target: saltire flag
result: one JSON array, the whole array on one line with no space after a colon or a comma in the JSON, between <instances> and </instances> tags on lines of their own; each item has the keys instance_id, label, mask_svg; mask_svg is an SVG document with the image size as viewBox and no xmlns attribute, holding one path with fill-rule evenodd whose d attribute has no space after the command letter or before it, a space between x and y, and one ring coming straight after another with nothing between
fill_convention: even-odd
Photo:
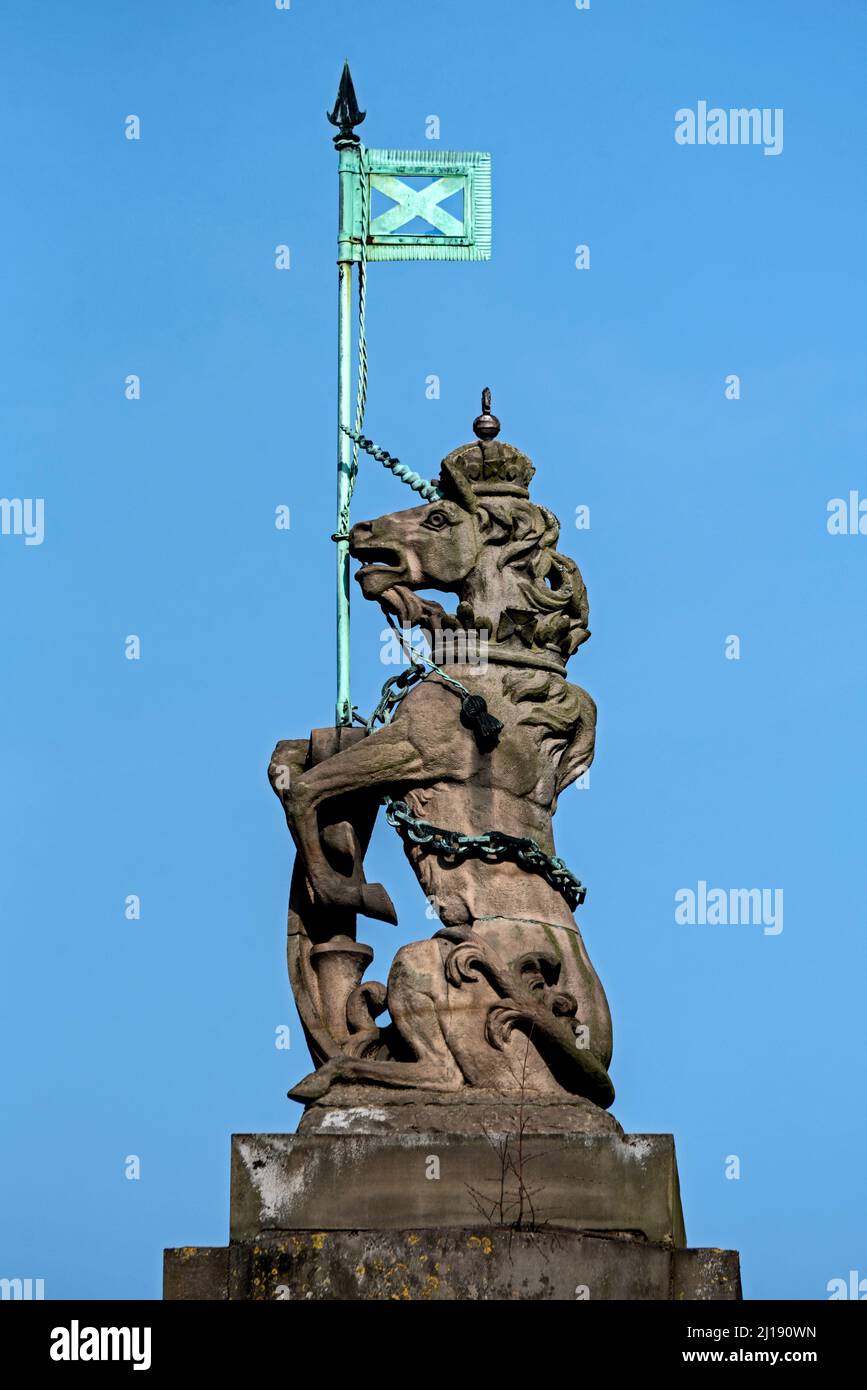
<instances>
[{"instance_id":1,"label":"saltire flag","mask_svg":"<svg viewBox=\"0 0 867 1390\"><path fill-rule=\"evenodd\" d=\"M491 253L491 154L479 152L419 151L364 149L359 176L367 182L368 233L365 257L370 261L407 260L489 260Z\"/></svg>"}]
</instances>

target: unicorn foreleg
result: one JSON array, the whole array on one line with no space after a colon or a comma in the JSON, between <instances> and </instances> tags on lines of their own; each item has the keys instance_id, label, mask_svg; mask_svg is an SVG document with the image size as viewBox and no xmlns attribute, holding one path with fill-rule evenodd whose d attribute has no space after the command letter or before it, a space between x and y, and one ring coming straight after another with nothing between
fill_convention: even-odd
<instances>
[{"instance_id":1,"label":"unicorn foreleg","mask_svg":"<svg viewBox=\"0 0 867 1390\"><path fill-rule=\"evenodd\" d=\"M338 873L327 860L321 841L316 809L326 800L360 791L374 792L396 783L424 782L430 775L430 769L424 767L419 749L396 728L390 726L336 754L281 785L279 779L272 776L272 784L283 805L289 827L305 866L315 899L325 904L347 908L387 921L396 922L393 907L383 885L362 883Z\"/></svg>"}]
</instances>

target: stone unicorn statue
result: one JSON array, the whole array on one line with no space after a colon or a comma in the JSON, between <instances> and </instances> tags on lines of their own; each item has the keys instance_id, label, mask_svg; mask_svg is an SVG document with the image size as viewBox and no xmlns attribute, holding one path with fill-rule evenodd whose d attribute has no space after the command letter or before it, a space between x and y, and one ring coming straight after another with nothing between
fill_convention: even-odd
<instances>
[{"instance_id":1,"label":"stone unicorn statue","mask_svg":"<svg viewBox=\"0 0 867 1390\"><path fill-rule=\"evenodd\" d=\"M448 663L404 678L399 702L383 728L316 729L309 739L279 742L268 770L298 851L290 899L288 969L316 1069L289 1093L307 1103L336 1095L336 1087L376 1088L377 1104L408 1091L456 1096L468 1088L500 1098L527 1097L550 1104L581 1098L605 1109L615 1095L607 1072L612 1046L610 1011L571 911L584 892L554 853L552 820L560 793L589 767L594 754L595 706L588 693L566 681L566 662L589 636L587 592L576 564L556 549L560 526L552 512L528 499L534 467L525 454L500 440L486 391L472 442L443 459L435 500L353 526L349 542L363 596L378 602L392 623L460 636L481 634L485 659ZM384 984L362 980L373 950L356 939L356 914L397 922L385 887L366 883L361 862L381 802L402 835L408 860L441 925L432 937L399 948ZM420 590L454 593L459 601L452 615ZM391 1021L380 1029L376 1021L387 1009Z\"/></svg>"}]
</instances>

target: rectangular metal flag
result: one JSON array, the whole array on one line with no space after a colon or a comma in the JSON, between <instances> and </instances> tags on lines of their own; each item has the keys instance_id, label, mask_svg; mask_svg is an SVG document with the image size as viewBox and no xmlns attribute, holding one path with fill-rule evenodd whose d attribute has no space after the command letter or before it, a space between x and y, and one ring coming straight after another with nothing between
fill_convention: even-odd
<instances>
[{"instance_id":1,"label":"rectangular metal flag","mask_svg":"<svg viewBox=\"0 0 867 1390\"><path fill-rule=\"evenodd\" d=\"M367 197L369 224L366 253L367 261L410 260L487 260L491 254L491 155L485 152L441 152L365 149L362 169L368 182ZM383 207L383 198L392 205Z\"/></svg>"}]
</instances>

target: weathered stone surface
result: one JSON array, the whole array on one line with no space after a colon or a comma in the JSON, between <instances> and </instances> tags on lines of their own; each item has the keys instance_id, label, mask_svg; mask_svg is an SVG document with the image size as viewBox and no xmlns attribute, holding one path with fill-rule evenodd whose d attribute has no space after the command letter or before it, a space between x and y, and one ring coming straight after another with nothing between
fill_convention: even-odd
<instances>
[{"instance_id":1,"label":"weathered stone surface","mask_svg":"<svg viewBox=\"0 0 867 1390\"><path fill-rule=\"evenodd\" d=\"M520 1202L525 1222L562 1231L637 1233L647 1241L678 1247L686 1244L673 1139L671 1135L604 1136L524 1133L519 1155L512 1129L499 1139L433 1134L235 1135L232 1142L231 1240L249 1241L278 1231L360 1229L383 1231L419 1227L439 1229L475 1227L481 1219L514 1221ZM512 1167L505 1171L501 1138L508 1137ZM505 1208L494 1212L503 1183Z\"/></svg>"},{"instance_id":2,"label":"weathered stone surface","mask_svg":"<svg viewBox=\"0 0 867 1390\"><path fill-rule=\"evenodd\" d=\"M387 1095L368 1086L332 1086L325 1098L309 1105L298 1126L298 1134L434 1134L481 1137L494 1133L515 1133L522 1122L527 1132L537 1135L569 1134L626 1137L614 1115L582 1097L529 1101L520 1106L496 1093L468 1087L459 1094L406 1090Z\"/></svg>"},{"instance_id":3,"label":"weathered stone surface","mask_svg":"<svg viewBox=\"0 0 867 1390\"><path fill-rule=\"evenodd\" d=\"M276 1300L733 1300L741 1298L737 1252L686 1248L674 1147L671 1135L606 1135L523 1132L519 1151L513 1129L487 1136L375 1132L376 1116L357 1114L355 1132L233 1136L230 1245L225 1249L187 1248L165 1251L165 1299ZM332 1112L323 1106L320 1123Z\"/></svg>"},{"instance_id":4,"label":"weathered stone surface","mask_svg":"<svg viewBox=\"0 0 867 1390\"><path fill-rule=\"evenodd\" d=\"M382 1232L360 1231L286 1231L282 1237L234 1245L223 1251L166 1251L166 1298L223 1298L258 1301L401 1301L556 1300L567 1301L634 1300L735 1300L741 1296L737 1253L731 1251L681 1250L624 1238L608 1238L564 1232L513 1232L482 1226L458 1231L420 1229ZM190 1253L201 1254L215 1271L219 1264L212 1258L222 1254L221 1283L198 1280Z\"/></svg>"},{"instance_id":5,"label":"weathered stone surface","mask_svg":"<svg viewBox=\"0 0 867 1390\"><path fill-rule=\"evenodd\" d=\"M230 1251L228 1247L183 1247L166 1249L164 1253L163 1296L164 1300L179 1300L202 1301L228 1298L229 1259Z\"/></svg>"},{"instance_id":6,"label":"weathered stone surface","mask_svg":"<svg viewBox=\"0 0 867 1390\"><path fill-rule=\"evenodd\" d=\"M716 1248L696 1248L679 1251L673 1266L674 1275L672 1297L679 1300L714 1301L741 1298L740 1268L738 1252Z\"/></svg>"}]
</instances>

